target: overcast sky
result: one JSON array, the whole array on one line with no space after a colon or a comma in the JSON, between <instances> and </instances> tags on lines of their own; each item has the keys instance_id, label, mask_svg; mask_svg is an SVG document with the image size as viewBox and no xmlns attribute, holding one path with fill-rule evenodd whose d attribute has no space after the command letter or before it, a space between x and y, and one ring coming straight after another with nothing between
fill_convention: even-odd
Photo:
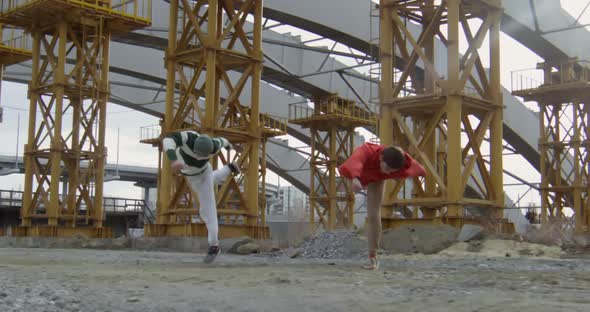
<instances>
[{"instance_id":1,"label":"overcast sky","mask_svg":"<svg viewBox=\"0 0 590 312\"><path fill-rule=\"evenodd\" d=\"M157 156L156 149L150 146L139 143L139 129L143 126L158 124L158 119L115 105L109 105L106 144L109 150L108 163L116 163L117 139L117 130L120 129L120 151L119 155L121 164L157 167ZM0 150L0 155L15 155L17 140L17 121L20 114L19 149L18 153L22 156L23 146L27 139L26 135L28 113L27 86L3 81L1 103L4 108L4 122L0 124L0 139L2 143ZM501 39L502 55L502 84L510 90L510 72L516 70L535 67L536 63L543 60L506 35L502 35ZM538 182L540 178L538 173L521 156L505 156L505 167L531 182ZM105 186L105 196L140 197L142 192L131 183L119 182L108 182ZM23 176L18 175L0 177L0 189L13 189L22 190ZM572 16L577 17L582 12L588 1L584 0L562 0L562 5ZM506 191L513 198L525 192L528 188L523 186L507 186ZM524 198L524 203L533 202L538 203L538 196L532 192ZM590 23L590 10L581 15L580 22L585 23ZM488 63L487 49L483 48L481 54L485 65ZM270 174L268 182L277 183L277 175ZM526 103L534 111L537 106L533 103ZM515 182L509 178L505 178L506 183ZM294 31L291 29L283 29L283 31ZM280 184L289 184L284 181Z\"/></svg>"}]
</instances>

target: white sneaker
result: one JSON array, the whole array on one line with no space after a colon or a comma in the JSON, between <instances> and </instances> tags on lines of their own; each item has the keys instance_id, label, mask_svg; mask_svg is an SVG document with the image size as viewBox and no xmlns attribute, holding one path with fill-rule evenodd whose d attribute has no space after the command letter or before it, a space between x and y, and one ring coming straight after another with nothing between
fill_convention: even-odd
<instances>
[{"instance_id":1,"label":"white sneaker","mask_svg":"<svg viewBox=\"0 0 590 312\"><path fill-rule=\"evenodd\" d=\"M367 264L364 265L363 268L369 270L377 270L379 267L379 261L376 259L378 258L370 257L368 260Z\"/></svg>"},{"instance_id":2,"label":"white sneaker","mask_svg":"<svg viewBox=\"0 0 590 312\"><path fill-rule=\"evenodd\" d=\"M210 246L209 245L208 250L206 257L204 258L204 262L206 263L210 263L214 261L216 257L216 256L220 254L221 250L219 246Z\"/></svg>"}]
</instances>

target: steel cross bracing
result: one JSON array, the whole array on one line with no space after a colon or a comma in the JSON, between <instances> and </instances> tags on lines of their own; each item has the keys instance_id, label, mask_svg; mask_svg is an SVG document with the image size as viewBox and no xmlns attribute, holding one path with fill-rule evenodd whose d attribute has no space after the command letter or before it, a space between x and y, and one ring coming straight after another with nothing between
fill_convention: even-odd
<instances>
[{"instance_id":1,"label":"steel cross bracing","mask_svg":"<svg viewBox=\"0 0 590 312\"><path fill-rule=\"evenodd\" d=\"M311 133L310 176L310 222L317 227L321 226L328 231L337 228L350 228L354 223L354 195L349 180L341 177L337 174L337 167L352 154L355 147L354 142L355 128L375 126L376 122L376 116L371 109L366 111L358 107L355 102L333 96L323 98L316 98L312 109L307 103L293 104L289 107L290 122L309 128Z\"/></svg>"},{"instance_id":2,"label":"steel cross bracing","mask_svg":"<svg viewBox=\"0 0 590 312\"><path fill-rule=\"evenodd\" d=\"M465 223L465 205L478 206L488 209L486 224L496 230L511 230L502 219L504 202L502 179L502 104L499 65L499 40L501 9L498 1L476 1L446 0L437 5L432 0L418 1L400 1L380 0L380 7L381 113L379 135L382 144L399 144L425 166L427 173L425 180L414 179L411 198L398 198L403 182L387 183L382 217L386 226L394 226L400 222L393 216L396 208L408 208L413 212L412 219L422 219L448 223L459 227ZM447 29L446 37L440 38L447 51L447 73L440 73L435 65L434 50L434 38L442 36L440 28L444 23ZM484 180L479 184L482 199L467 198L466 187L475 172ZM484 38L489 34L491 68L489 75L482 64L479 54ZM395 47L399 50L406 62L400 76L395 75ZM485 166L482 143L486 134L490 134L489 150L491 165ZM410 77L417 94L413 96L400 97L400 92ZM423 27L419 36L412 33L402 19L410 19ZM465 55L459 55L459 38L461 30L469 45ZM414 76L418 59L425 65L424 81ZM474 17L480 18L483 24L473 32L468 20ZM461 141L462 128L467 133L468 141ZM469 85L473 86L477 93L465 92ZM472 116L478 120L478 124L472 125Z\"/></svg>"},{"instance_id":3,"label":"steel cross bracing","mask_svg":"<svg viewBox=\"0 0 590 312\"><path fill-rule=\"evenodd\" d=\"M80 233L98 237L111 236L112 230L103 227L103 183L106 152L105 144L106 106L109 95L109 45L112 32L125 32L150 25L149 19L140 14L126 15L126 6L115 8L107 1L82 3L70 1L32 1L25 3L10 1L1 1L0 23L7 23L29 28L32 35L32 75L29 90L30 97L28 142L25 146L25 190L21 212L22 226L16 230L16 235L40 235L59 236ZM68 192L61 197L59 193L60 178L67 172ZM65 63L67 58L76 60L72 67ZM88 163L85 169L80 168L83 161ZM64 116L69 112L73 113L71 119ZM137 5L137 0L132 0L131 5ZM62 18L67 11L69 19ZM81 213L82 205L87 208ZM41 228L38 224L47 225Z\"/></svg>"},{"instance_id":4,"label":"steel cross bracing","mask_svg":"<svg viewBox=\"0 0 590 312\"><path fill-rule=\"evenodd\" d=\"M538 71L542 72L543 79L535 86L524 85L513 91L515 95L521 96L527 101L536 101L539 105L540 120L539 125L540 133L539 148L541 156L541 223L546 224L553 224L557 223L567 228L572 228L577 233L586 233L590 231L590 172L588 168L590 164L590 156L587 151L590 144L590 113L587 103L590 98L590 67L587 62L573 58L564 62L545 62L538 65Z\"/></svg>"},{"instance_id":5,"label":"steel cross bracing","mask_svg":"<svg viewBox=\"0 0 590 312\"><path fill-rule=\"evenodd\" d=\"M260 150L263 139L264 121L260 114L259 103L260 80L262 69L262 0L242 1L240 7L235 7L234 1L214 0L191 2L187 0L171 0L170 5L170 27L166 59L167 77L166 111L164 116L162 136L183 129L193 129L200 133L227 138L241 153L227 153L212 162L214 167L236 161L244 173L239 179L229 178L217 190L217 206L221 221L226 229L221 235L232 236L268 237L268 229L262 222L265 216L260 216L260 212L266 209L259 207L259 177L259 172L265 172L265 163L259 168ZM146 235L188 235L203 234L204 224L191 223L198 210L194 208L196 200L188 188L186 180L182 177L174 177L170 169L170 160L161 153L160 160L161 175L159 187L157 224L146 227ZM246 34L244 27L248 13L252 13L253 23L253 35L249 38ZM240 94L248 83L252 95L247 103L243 103ZM231 71L240 72L240 79L232 81L227 74ZM181 93L178 102L174 97L176 90ZM199 102L201 97L205 98L204 109ZM244 191L239 190L243 178ZM225 99L221 99L222 94L228 95ZM184 226L188 221L192 227ZM230 22L224 23L224 18Z\"/></svg>"}]
</instances>

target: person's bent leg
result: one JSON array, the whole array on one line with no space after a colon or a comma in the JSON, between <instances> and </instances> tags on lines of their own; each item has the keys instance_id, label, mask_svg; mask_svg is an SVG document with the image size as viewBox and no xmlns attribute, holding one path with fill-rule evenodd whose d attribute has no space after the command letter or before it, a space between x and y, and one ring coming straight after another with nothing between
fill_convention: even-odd
<instances>
[{"instance_id":1,"label":"person's bent leg","mask_svg":"<svg viewBox=\"0 0 590 312\"><path fill-rule=\"evenodd\" d=\"M383 196L383 191L384 181L370 183L367 188L367 205L368 227L368 235L369 259L376 259L378 249L381 236L382 227L381 224L381 208Z\"/></svg>"},{"instance_id":2,"label":"person's bent leg","mask_svg":"<svg viewBox=\"0 0 590 312\"><path fill-rule=\"evenodd\" d=\"M232 172L229 166L224 166L214 171L213 172L213 183L218 185L222 184L225 180L230 174Z\"/></svg>"},{"instance_id":3,"label":"person's bent leg","mask_svg":"<svg viewBox=\"0 0 590 312\"><path fill-rule=\"evenodd\" d=\"M209 169L199 175L199 183L196 184L195 191L199 197L200 209L200 216L206 224L208 232L208 240L209 248L207 257L205 258L205 262L212 262L220 251L219 247L218 232L218 220L217 216L215 196L214 192L213 175L212 171Z\"/></svg>"},{"instance_id":4,"label":"person's bent leg","mask_svg":"<svg viewBox=\"0 0 590 312\"><path fill-rule=\"evenodd\" d=\"M200 175L202 175L201 180L196 189L196 193L198 194L200 206L200 213L201 217L207 226L208 232L208 239L209 245L218 245L218 224L216 206L212 172L208 169Z\"/></svg>"}]
</instances>

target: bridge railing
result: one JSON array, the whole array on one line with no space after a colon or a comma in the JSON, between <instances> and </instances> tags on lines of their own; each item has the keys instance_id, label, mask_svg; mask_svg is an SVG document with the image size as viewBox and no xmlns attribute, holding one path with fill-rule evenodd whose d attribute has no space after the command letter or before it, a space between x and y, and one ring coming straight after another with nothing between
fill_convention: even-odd
<instances>
[{"instance_id":1,"label":"bridge railing","mask_svg":"<svg viewBox=\"0 0 590 312\"><path fill-rule=\"evenodd\" d=\"M140 141L157 139L160 137L161 131L161 127L158 123L157 125L151 125L140 127Z\"/></svg>"},{"instance_id":2,"label":"bridge railing","mask_svg":"<svg viewBox=\"0 0 590 312\"><path fill-rule=\"evenodd\" d=\"M532 69L525 69L511 72L511 88L512 92L534 89L539 88L543 83L544 79L543 75L543 71L534 68Z\"/></svg>"},{"instance_id":3,"label":"bridge railing","mask_svg":"<svg viewBox=\"0 0 590 312\"><path fill-rule=\"evenodd\" d=\"M144 215L146 223L152 223L155 219L154 213L150 210L145 200L111 197L103 197L103 204L104 212L112 214L139 213ZM22 208L24 191L4 190L0 190L0 209L9 207L12 208ZM81 204L80 211L85 212L86 210L86 205ZM60 194L60 200L64 200L64 196ZM45 207L41 206L42 210Z\"/></svg>"},{"instance_id":4,"label":"bridge railing","mask_svg":"<svg viewBox=\"0 0 590 312\"><path fill-rule=\"evenodd\" d=\"M23 198L23 193L25 193L21 191L7 190L0 190L0 207L20 207L22 206Z\"/></svg>"}]
</instances>

